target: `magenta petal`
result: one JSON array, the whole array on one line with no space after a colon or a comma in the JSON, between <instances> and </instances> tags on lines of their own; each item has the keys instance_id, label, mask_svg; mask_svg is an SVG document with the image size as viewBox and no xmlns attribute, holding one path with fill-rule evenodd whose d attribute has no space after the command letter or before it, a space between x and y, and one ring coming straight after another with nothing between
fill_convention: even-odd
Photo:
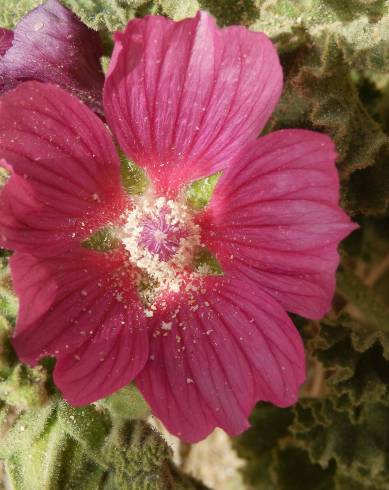
<instances>
[{"instance_id":1,"label":"magenta petal","mask_svg":"<svg viewBox=\"0 0 389 490\"><path fill-rule=\"evenodd\" d=\"M51 85L34 82L27 82L0 98L0 158L4 158L13 169L13 174L0 195L0 244L5 248L24 250L43 255L53 255L65 250L89 236L92 232L116 219L122 213L125 203L120 179L119 160L109 134L100 119L80 101L63 90Z\"/></svg>"},{"instance_id":2,"label":"magenta petal","mask_svg":"<svg viewBox=\"0 0 389 490\"><path fill-rule=\"evenodd\" d=\"M283 130L271 134L257 141L242 153L236 165L229 168L219 181L208 209L208 224L204 224L203 241L215 251L225 271L252 279L257 286L267 291L289 311L311 318L320 318L329 310L335 286L335 271L339 262L337 247L340 241L356 227L339 206L339 183L335 164L336 154L330 138L319 133L301 130Z\"/></svg>"},{"instance_id":3,"label":"magenta petal","mask_svg":"<svg viewBox=\"0 0 389 490\"><path fill-rule=\"evenodd\" d=\"M77 18L71 11L64 7L57 0L49 0L27 14L17 25L14 31L14 39L12 45L0 61L0 73L3 77L13 80L21 81L34 79L39 81L57 84L76 95L98 112L102 112L101 102L104 77L99 59L103 55L101 42L98 33L90 29Z\"/></svg>"},{"instance_id":4,"label":"magenta petal","mask_svg":"<svg viewBox=\"0 0 389 490\"><path fill-rule=\"evenodd\" d=\"M1 28L0 29L0 56L3 56L10 47L11 47L14 35L13 36L13 31L7 29Z\"/></svg>"},{"instance_id":5,"label":"magenta petal","mask_svg":"<svg viewBox=\"0 0 389 490\"><path fill-rule=\"evenodd\" d=\"M42 356L54 355L58 358L54 376L55 383L63 393L65 399L75 405L90 403L117 390L131 381L138 373L146 361L148 353L148 340L143 311L138 300L129 275L123 275L123 257L119 254L105 254L83 250L60 257L40 260L29 254L16 252L10 260L15 290L20 300L20 309L13 341L17 354L22 361L34 366ZM128 283L118 287L119 277L121 283Z\"/></svg>"},{"instance_id":6,"label":"magenta petal","mask_svg":"<svg viewBox=\"0 0 389 490\"><path fill-rule=\"evenodd\" d=\"M130 21L124 33L117 34L114 52L104 89L104 104L106 116L120 144L131 159L147 169L154 179L154 184L162 190L175 189L181 184L212 173L226 167L234 158L244 143L257 137L277 103L282 87L282 73L277 54L271 42L264 34L251 32L242 27L217 28L213 18L203 12L193 18L178 22L155 16Z\"/></svg>"},{"instance_id":7,"label":"magenta petal","mask_svg":"<svg viewBox=\"0 0 389 490\"><path fill-rule=\"evenodd\" d=\"M297 399L299 387L305 376L304 352L301 339L296 329L280 305L261 289L257 290L241 279L229 280L212 277L207 279L207 284L195 298L193 293L157 313L150 343L150 360L135 381L156 415L170 431L188 442L195 442L205 437L218 425L231 435L237 435L248 427L248 417L256 400L268 400L280 406L292 405Z\"/></svg>"}]
</instances>

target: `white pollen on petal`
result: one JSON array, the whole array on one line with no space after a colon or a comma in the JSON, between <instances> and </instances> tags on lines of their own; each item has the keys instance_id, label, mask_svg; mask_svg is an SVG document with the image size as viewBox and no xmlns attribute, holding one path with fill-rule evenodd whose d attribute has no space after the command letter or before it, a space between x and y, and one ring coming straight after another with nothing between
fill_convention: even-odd
<instances>
[{"instance_id":1,"label":"white pollen on petal","mask_svg":"<svg viewBox=\"0 0 389 490\"><path fill-rule=\"evenodd\" d=\"M36 22L33 26L33 30L35 31L39 31L40 30L44 27L44 23L41 21Z\"/></svg>"},{"instance_id":2,"label":"white pollen on petal","mask_svg":"<svg viewBox=\"0 0 389 490\"><path fill-rule=\"evenodd\" d=\"M117 293L115 297L118 302L122 302L123 301L123 297L122 293Z\"/></svg>"},{"instance_id":3,"label":"white pollen on petal","mask_svg":"<svg viewBox=\"0 0 389 490\"><path fill-rule=\"evenodd\" d=\"M166 322L162 321L161 328L163 330L170 331L172 328L172 322Z\"/></svg>"}]
</instances>

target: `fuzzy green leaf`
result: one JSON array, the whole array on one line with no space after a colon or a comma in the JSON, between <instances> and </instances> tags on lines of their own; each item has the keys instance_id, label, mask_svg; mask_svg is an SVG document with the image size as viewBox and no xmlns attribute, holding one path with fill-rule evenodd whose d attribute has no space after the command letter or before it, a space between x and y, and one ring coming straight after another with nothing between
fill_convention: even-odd
<instances>
[{"instance_id":1,"label":"fuzzy green leaf","mask_svg":"<svg viewBox=\"0 0 389 490\"><path fill-rule=\"evenodd\" d=\"M40 438L47 428L51 426L55 412L55 404L48 404L48 405L39 409L33 409L20 415L13 424L11 429L7 433L0 442L0 459L7 459L16 453L24 452L28 453L36 440Z\"/></svg>"},{"instance_id":2,"label":"fuzzy green leaf","mask_svg":"<svg viewBox=\"0 0 389 490\"><path fill-rule=\"evenodd\" d=\"M42 408L30 410L17 417L11 428L0 443L0 458L5 460L7 472L12 485L17 490L40 490L44 488L50 490L94 490L98 488L114 490L206 490L203 485L179 471L171 461L172 452L160 435L143 422L131 421L123 423L109 417L109 412L92 406L81 408L73 408L60 400Z\"/></svg>"},{"instance_id":3,"label":"fuzzy green leaf","mask_svg":"<svg viewBox=\"0 0 389 490\"><path fill-rule=\"evenodd\" d=\"M267 2L261 2L260 17L251 27L255 30L264 31L274 39L282 50L288 50L290 43L297 45L304 42L304 32L308 33L315 41L325 35L332 35L338 47L349 65L355 68L368 69L382 71L386 70L389 64L389 49L388 45L389 33L389 4L386 0L374 2L355 1L339 2L335 0L302 0L298 2L291 0L276 0Z\"/></svg>"},{"instance_id":4,"label":"fuzzy green leaf","mask_svg":"<svg viewBox=\"0 0 389 490\"><path fill-rule=\"evenodd\" d=\"M332 461L336 461L336 469L343 479L347 478L358 482L362 485L371 485L378 490L383 490L389 486L389 460L387 456L389 436L389 427L388 423L389 413L387 407L380 403L365 403L350 418L348 412L336 410L330 400L307 400L306 402L296 407L296 419L295 426L290 429L295 433L298 442L307 448L310 458L324 468L328 468ZM310 427L305 424L304 420L307 416L305 412L309 412L309 417L316 422Z\"/></svg>"},{"instance_id":5,"label":"fuzzy green leaf","mask_svg":"<svg viewBox=\"0 0 389 490\"><path fill-rule=\"evenodd\" d=\"M291 409L282 409L262 403L258 404L251 417L252 427L234 442L240 456L248 460L242 471L250 490L334 490L333 480L334 468L323 469L317 464L310 461L307 452L293 445L293 439L290 431L290 427L294 419L294 415Z\"/></svg>"},{"instance_id":6,"label":"fuzzy green leaf","mask_svg":"<svg viewBox=\"0 0 389 490\"><path fill-rule=\"evenodd\" d=\"M108 409L111 416L117 422L123 421L124 422L131 420L144 418L150 414L150 409L134 385L130 385L125 387L101 401L102 404Z\"/></svg>"},{"instance_id":7,"label":"fuzzy green leaf","mask_svg":"<svg viewBox=\"0 0 389 490\"><path fill-rule=\"evenodd\" d=\"M111 422L108 416L103 413L99 413L91 406L77 409L69 405L65 402L58 403L58 422L62 427L65 432L82 445L97 452L102 447L111 428Z\"/></svg>"},{"instance_id":8,"label":"fuzzy green leaf","mask_svg":"<svg viewBox=\"0 0 389 490\"><path fill-rule=\"evenodd\" d=\"M209 11L214 16L215 16L220 26L224 26L238 24L242 24L248 26L258 19L260 15L260 10L258 7L258 0L199 0L199 3L202 9Z\"/></svg>"},{"instance_id":9,"label":"fuzzy green leaf","mask_svg":"<svg viewBox=\"0 0 389 490\"><path fill-rule=\"evenodd\" d=\"M290 127L299 127L328 133L333 139L339 154L338 163L342 184L343 204L352 213L370 213L384 212L389 203L389 186L385 177L375 181L375 187L365 186L361 194L360 180L369 175L373 178L378 172L386 158L389 139L372 118L361 102L357 88L351 77L349 69L332 35L326 35L315 40L312 38L306 39L306 44L291 52L285 54L282 58L285 76L285 86L282 98L267 128L268 131ZM358 178L353 177L358 173Z\"/></svg>"},{"instance_id":10,"label":"fuzzy green leaf","mask_svg":"<svg viewBox=\"0 0 389 490\"><path fill-rule=\"evenodd\" d=\"M175 0L156 0L156 5L160 6L161 13L175 20L180 20L189 17L193 17L200 8L199 2L196 0L187 0L183 1Z\"/></svg>"}]
</instances>

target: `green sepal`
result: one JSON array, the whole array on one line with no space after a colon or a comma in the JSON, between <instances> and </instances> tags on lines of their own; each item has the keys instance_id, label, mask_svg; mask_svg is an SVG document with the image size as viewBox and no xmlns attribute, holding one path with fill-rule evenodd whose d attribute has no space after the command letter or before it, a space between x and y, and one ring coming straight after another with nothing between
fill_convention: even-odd
<instances>
[{"instance_id":1,"label":"green sepal","mask_svg":"<svg viewBox=\"0 0 389 490\"><path fill-rule=\"evenodd\" d=\"M101 252L107 252L114 249L118 247L121 242L115 237L114 232L111 228L107 227L97 231L91 235L88 239L84 240L81 244L84 248Z\"/></svg>"},{"instance_id":2,"label":"green sepal","mask_svg":"<svg viewBox=\"0 0 389 490\"><path fill-rule=\"evenodd\" d=\"M222 173L218 172L210 176L200 179L193 182L186 187L185 194L186 199L189 206L193 208L198 210L202 209L207 206L211 198L217 183Z\"/></svg>"},{"instance_id":3,"label":"green sepal","mask_svg":"<svg viewBox=\"0 0 389 490\"><path fill-rule=\"evenodd\" d=\"M119 152L120 156L121 164L121 172L122 182L125 189L129 194L134 195L143 194L149 185L149 181L145 172L142 168L138 166L133 162L127 159L122 152Z\"/></svg>"},{"instance_id":4,"label":"green sepal","mask_svg":"<svg viewBox=\"0 0 389 490\"><path fill-rule=\"evenodd\" d=\"M200 247L195 253L194 258L194 266L196 270L207 275L223 275L223 270L220 264L215 256L211 251L204 247Z\"/></svg>"}]
</instances>

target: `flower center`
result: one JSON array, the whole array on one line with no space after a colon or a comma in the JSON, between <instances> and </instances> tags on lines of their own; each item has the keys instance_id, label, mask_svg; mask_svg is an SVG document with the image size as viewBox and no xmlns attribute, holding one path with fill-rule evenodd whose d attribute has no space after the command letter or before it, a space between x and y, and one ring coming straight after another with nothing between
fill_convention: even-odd
<instances>
[{"instance_id":1,"label":"flower center","mask_svg":"<svg viewBox=\"0 0 389 490\"><path fill-rule=\"evenodd\" d=\"M193 220L193 214L184 202L170 200L164 197L153 198L149 196L142 196L135 204L134 208L125 215L125 223L122 228L121 239L130 256L131 263L141 272L139 280L138 288L146 304L151 304L162 291L178 292L186 277L193 272L192 264L194 255L200 244L200 230Z\"/></svg>"},{"instance_id":2,"label":"flower center","mask_svg":"<svg viewBox=\"0 0 389 490\"><path fill-rule=\"evenodd\" d=\"M149 218L144 220L140 225L143 227L138 240L138 245L147 249L152 254L158 256L160 260L167 261L175 255L180 247L181 238L182 239L186 237L185 229L178 224L172 224L169 220L170 213L163 210L158 218Z\"/></svg>"}]
</instances>

